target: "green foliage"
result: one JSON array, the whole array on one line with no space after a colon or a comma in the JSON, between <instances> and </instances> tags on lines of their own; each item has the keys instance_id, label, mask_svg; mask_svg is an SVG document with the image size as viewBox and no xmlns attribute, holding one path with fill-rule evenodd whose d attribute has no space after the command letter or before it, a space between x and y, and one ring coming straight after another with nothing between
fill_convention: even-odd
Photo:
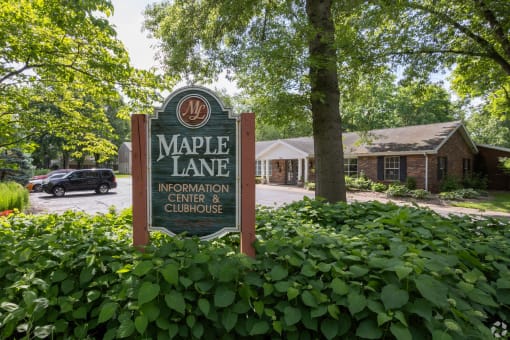
<instances>
[{"instance_id":1,"label":"green foliage","mask_svg":"<svg viewBox=\"0 0 510 340\"><path fill-rule=\"evenodd\" d=\"M510 158L503 158L499 160L499 163L500 167L505 173L510 174Z\"/></svg>"},{"instance_id":2,"label":"green foliage","mask_svg":"<svg viewBox=\"0 0 510 340\"><path fill-rule=\"evenodd\" d=\"M469 176L464 177L462 180L462 186L465 188L469 188L479 190L487 190L488 186L488 179L486 175L483 175L478 173L474 173Z\"/></svg>"},{"instance_id":3,"label":"green foliage","mask_svg":"<svg viewBox=\"0 0 510 340\"><path fill-rule=\"evenodd\" d=\"M470 188L466 189L460 189L452 191L448 191L439 193L439 197L440 199L449 200L456 200L469 199L478 198L482 195L478 191Z\"/></svg>"},{"instance_id":4,"label":"green foliage","mask_svg":"<svg viewBox=\"0 0 510 340\"><path fill-rule=\"evenodd\" d=\"M509 224L495 219L473 220L467 217L442 218L429 211L378 203L332 204L306 199L277 209L260 209L257 214L256 258L252 259L238 253L239 237L235 235L207 242L152 233L152 244L142 253L131 247L131 215L127 212L92 216L71 212L60 215L27 216L19 214L0 219L0 243L10 247L0 247L0 337L5 338L126 338L325 338L330 339L375 338L433 338L464 339L466 334L479 339L491 338L490 328L497 319L508 323L510 298Z\"/></svg>"},{"instance_id":5,"label":"green foliage","mask_svg":"<svg viewBox=\"0 0 510 340\"><path fill-rule=\"evenodd\" d=\"M461 182L457 177L448 175L440 181L440 192L446 192L458 190L462 188Z\"/></svg>"},{"instance_id":6,"label":"green foliage","mask_svg":"<svg viewBox=\"0 0 510 340\"><path fill-rule=\"evenodd\" d=\"M363 190L368 191L372 190L372 185L375 183L367 177L362 173L357 177L355 177L345 176L346 189L349 190Z\"/></svg>"},{"instance_id":7,"label":"green foliage","mask_svg":"<svg viewBox=\"0 0 510 340\"><path fill-rule=\"evenodd\" d=\"M408 176L406 179L406 187L410 190L415 190L417 185L415 177Z\"/></svg>"},{"instance_id":8,"label":"green foliage","mask_svg":"<svg viewBox=\"0 0 510 340\"><path fill-rule=\"evenodd\" d=\"M385 194L389 197L405 197L409 196L410 191L406 186L399 184L390 184L387 189Z\"/></svg>"},{"instance_id":9,"label":"green foliage","mask_svg":"<svg viewBox=\"0 0 510 340\"><path fill-rule=\"evenodd\" d=\"M387 190L388 189L386 185L383 183L377 182L373 182L371 185L371 190L375 192L383 192Z\"/></svg>"},{"instance_id":10,"label":"green foliage","mask_svg":"<svg viewBox=\"0 0 510 340\"><path fill-rule=\"evenodd\" d=\"M428 199L430 196L430 192L426 191L428 190L420 189L414 189L416 190L411 190L410 193L411 197L418 199Z\"/></svg>"},{"instance_id":11,"label":"green foliage","mask_svg":"<svg viewBox=\"0 0 510 340\"><path fill-rule=\"evenodd\" d=\"M305 182L305 187L306 189L311 191L315 190L315 182L307 182L306 184Z\"/></svg>"},{"instance_id":12,"label":"green foliage","mask_svg":"<svg viewBox=\"0 0 510 340\"><path fill-rule=\"evenodd\" d=\"M14 182L0 182L0 211L10 210L17 209L20 211L24 210L28 204L29 200L29 194L28 190L18 183Z\"/></svg>"}]
</instances>

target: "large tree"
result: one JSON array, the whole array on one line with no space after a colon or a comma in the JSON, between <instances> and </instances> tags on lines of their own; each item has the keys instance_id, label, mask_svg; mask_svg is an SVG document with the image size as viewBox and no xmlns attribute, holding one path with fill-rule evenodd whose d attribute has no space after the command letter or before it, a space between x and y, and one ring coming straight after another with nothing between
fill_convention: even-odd
<instances>
[{"instance_id":1,"label":"large tree","mask_svg":"<svg viewBox=\"0 0 510 340\"><path fill-rule=\"evenodd\" d=\"M146 11L146 28L159 40L165 69L172 74L177 73L193 82L213 78L222 72L236 75L239 86L251 93L258 93L259 97L272 96L272 104L281 99L280 108L290 105L285 112L299 115L311 112L317 174L316 194L332 202L346 199L343 171L343 159L337 61L337 52L340 47L335 32L335 0L281 1L223 1L213 0L191 1L177 1L151 5ZM289 115L284 116L274 111L271 119L289 121ZM291 111L296 106L307 107L298 111Z\"/></svg>"},{"instance_id":2,"label":"large tree","mask_svg":"<svg viewBox=\"0 0 510 340\"><path fill-rule=\"evenodd\" d=\"M65 136L70 148L80 144L83 150L94 153L100 150L111 150L108 133L109 123L105 112L106 108L118 102L122 95L128 103L118 114L126 119L129 112L152 112L152 102L161 98L155 93L160 82L152 72L137 70L130 65L129 56L107 19L113 10L111 2L107 0L71 1L61 0L3 0L0 9L0 123L0 149L18 146L31 150L36 141L46 134L52 134L57 137Z\"/></svg>"},{"instance_id":3,"label":"large tree","mask_svg":"<svg viewBox=\"0 0 510 340\"><path fill-rule=\"evenodd\" d=\"M405 66L405 75L412 77L427 77L432 72L452 70L452 87L462 96L476 97L492 104L493 108L492 113L510 120L510 2L506 0L472 0L468 1L432 0L405 0L397 2L385 1L377 1L369 4L355 16L350 17L352 26L361 31L369 39L363 39L370 54L387 61Z\"/></svg>"}]
</instances>

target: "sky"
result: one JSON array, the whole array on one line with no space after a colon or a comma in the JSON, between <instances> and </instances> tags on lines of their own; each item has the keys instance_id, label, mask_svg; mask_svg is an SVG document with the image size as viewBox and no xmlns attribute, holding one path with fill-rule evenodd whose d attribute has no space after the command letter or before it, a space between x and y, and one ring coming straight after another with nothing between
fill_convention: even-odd
<instances>
[{"instance_id":1,"label":"sky","mask_svg":"<svg viewBox=\"0 0 510 340\"><path fill-rule=\"evenodd\" d=\"M118 35L118 39L122 41L130 56L131 62L134 67L141 69L148 69L152 67L160 67L155 57L157 40L148 39L148 32L142 30L144 18L143 13L148 4L160 2L160 0L111 0L114 7L113 16L109 18L110 22L115 26ZM239 92L235 85L222 77L218 82L210 86L205 85L213 89L225 89L230 95Z\"/></svg>"}]
</instances>

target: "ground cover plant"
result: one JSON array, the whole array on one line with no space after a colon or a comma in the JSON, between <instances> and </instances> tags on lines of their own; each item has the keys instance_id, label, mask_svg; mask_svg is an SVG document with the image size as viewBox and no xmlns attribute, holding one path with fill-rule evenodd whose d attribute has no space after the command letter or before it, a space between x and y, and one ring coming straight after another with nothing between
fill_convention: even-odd
<instances>
[{"instance_id":1,"label":"ground cover plant","mask_svg":"<svg viewBox=\"0 0 510 340\"><path fill-rule=\"evenodd\" d=\"M492 219L473 220L467 217L442 218L431 211L380 203L329 204L316 200L306 199L277 209L259 208L257 212L257 257L252 259L238 253L239 236L233 235L207 242L152 233L152 245L142 254L131 246L131 216L129 211L91 216L76 212L33 216L18 214L0 218L0 339L28 338L105 339L122 338L139 339L172 338L237 339L242 337L285 339L491 339L491 330L510 322L510 235L508 222Z\"/></svg>"},{"instance_id":2,"label":"ground cover plant","mask_svg":"<svg viewBox=\"0 0 510 340\"><path fill-rule=\"evenodd\" d=\"M14 182L0 182L0 212L4 211L9 210L17 209L21 211L28 205L29 199L29 193L21 184Z\"/></svg>"}]
</instances>

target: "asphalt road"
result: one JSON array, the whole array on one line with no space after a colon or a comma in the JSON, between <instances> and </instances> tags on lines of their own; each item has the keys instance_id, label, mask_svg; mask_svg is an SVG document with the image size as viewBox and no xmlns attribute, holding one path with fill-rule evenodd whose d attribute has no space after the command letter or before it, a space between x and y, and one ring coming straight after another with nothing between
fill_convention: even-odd
<instances>
[{"instance_id":1,"label":"asphalt road","mask_svg":"<svg viewBox=\"0 0 510 340\"><path fill-rule=\"evenodd\" d=\"M35 213L61 213L68 210L81 211L92 214L99 213L106 213L109 209L113 207L118 211L131 207L132 203L132 186L130 177L117 178L118 188L111 190L108 194L100 195L92 191L74 192L67 192L64 197L54 197L53 195L44 193L30 193L31 212ZM433 210L440 215L447 216L451 214L463 215L488 216L510 218L510 212L508 213L485 211L480 211L473 209L454 207L449 205L439 204L432 204L428 202L416 202L394 199L389 199L382 194L370 193L348 193L347 198L347 202L359 201L361 202L375 200L386 202L390 201L398 205L405 205L409 206L416 205ZM290 202L302 200L304 196L314 198L314 192L295 187L288 186L256 185L256 204L271 207L277 207Z\"/></svg>"},{"instance_id":2,"label":"asphalt road","mask_svg":"<svg viewBox=\"0 0 510 340\"><path fill-rule=\"evenodd\" d=\"M112 206L118 211L131 207L132 203L132 189L131 178L122 177L117 179L118 186L107 194L101 195L91 191L67 192L64 197L54 197L53 195L45 193L30 193L31 210L36 213L61 213L68 210L81 211L93 214L96 213L106 213ZM313 197L314 195L313 191L308 191L293 187L288 187L261 185L257 185L256 190L256 204L275 207L287 203L303 199L304 196Z\"/></svg>"}]
</instances>

